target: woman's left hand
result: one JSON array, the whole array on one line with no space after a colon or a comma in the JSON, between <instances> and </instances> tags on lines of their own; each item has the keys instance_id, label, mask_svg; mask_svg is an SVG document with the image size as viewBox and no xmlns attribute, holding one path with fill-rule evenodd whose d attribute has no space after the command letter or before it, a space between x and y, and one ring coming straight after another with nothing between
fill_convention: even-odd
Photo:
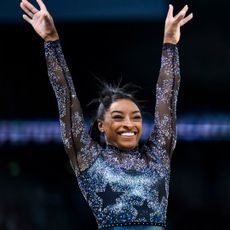
<instances>
[{"instance_id":1,"label":"woman's left hand","mask_svg":"<svg viewBox=\"0 0 230 230\"><path fill-rule=\"evenodd\" d=\"M177 15L173 17L173 7L170 3L169 8L165 22L164 38L163 42L166 43L176 44L179 42L181 33L180 30L180 28L193 18L193 14L191 13L187 16L185 17L186 14L188 10L188 6L186 4L183 8Z\"/></svg>"}]
</instances>

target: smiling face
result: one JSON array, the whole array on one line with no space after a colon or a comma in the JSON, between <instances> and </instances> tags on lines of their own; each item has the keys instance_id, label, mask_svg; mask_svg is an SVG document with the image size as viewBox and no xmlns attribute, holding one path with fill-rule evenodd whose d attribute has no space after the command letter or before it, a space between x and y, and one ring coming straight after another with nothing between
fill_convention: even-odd
<instances>
[{"instance_id":1,"label":"smiling face","mask_svg":"<svg viewBox=\"0 0 230 230\"><path fill-rule=\"evenodd\" d=\"M142 118L141 113L137 105L133 101L126 99L121 99L112 103L109 109L105 112L104 116L104 120L98 122L98 126L99 130L105 134L106 143L117 147L124 150L130 150L136 147L139 143L142 131Z\"/></svg>"}]
</instances>

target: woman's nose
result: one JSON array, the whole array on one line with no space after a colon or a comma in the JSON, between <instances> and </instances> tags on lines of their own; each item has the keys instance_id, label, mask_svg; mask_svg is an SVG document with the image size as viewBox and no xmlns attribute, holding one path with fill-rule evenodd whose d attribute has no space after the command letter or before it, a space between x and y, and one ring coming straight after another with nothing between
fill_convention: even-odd
<instances>
[{"instance_id":1,"label":"woman's nose","mask_svg":"<svg viewBox=\"0 0 230 230\"><path fill-rule=\"evenodd\" d=\"M128 127L132 127L133 125L133 124L130 118L126 118L123 123L124 126Z\"/></svg>"}]
</instances>

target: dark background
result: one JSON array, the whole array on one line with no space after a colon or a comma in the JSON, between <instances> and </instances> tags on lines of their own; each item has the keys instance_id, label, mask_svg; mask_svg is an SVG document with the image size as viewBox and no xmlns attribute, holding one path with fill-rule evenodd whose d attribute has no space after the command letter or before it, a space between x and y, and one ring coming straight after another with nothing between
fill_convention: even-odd
<instances>
[{"instance_id":1,"label":"dark background","mask_svg":"<svg viewBox=\"0 0 230 230\"><path fill-rule=\"evenodd\" d=\"M9 141L0 145L0 230L7 230L96 229L95 221L78 188L76 179L71 170L62 145L52 142L45 144L40 144L32 142L22 145L13 145ZM132 82L143 87L138 96L146 101L146 110L152 113L155 94L155 85L159 71L164 22L164 18L152 19L142 17L136 18L105 20L60 20L56 23L67 62L72 73L77 93L86 114L90 113L85 105L97 95L97 81L93 75L111 82L116 82L122 75L123 83ZM182 36L179 46L182 79L177 110L178 118L189 115L200 116L207 114L215 115L224 114L230 117L229 95L230 97L229 56L230 51L229 40L230 36L227 1L192 0L194 1L171 1L177 11L185 4L189 5L191 10L194 14L194 19L182 29ZM229 230L230 196L229 142L223 140L187 141L179 139L177 145L172 162L172 172L168 216L168 230L192 230L196 229L209 230ZM58 120L58 114L55 97L47 77L43 48L43 42L26 23L21 22L2 20L0 26L1 35L0 40L1 49L0 120L4 121L25 120Z\"/></svg>"}]
</instances>

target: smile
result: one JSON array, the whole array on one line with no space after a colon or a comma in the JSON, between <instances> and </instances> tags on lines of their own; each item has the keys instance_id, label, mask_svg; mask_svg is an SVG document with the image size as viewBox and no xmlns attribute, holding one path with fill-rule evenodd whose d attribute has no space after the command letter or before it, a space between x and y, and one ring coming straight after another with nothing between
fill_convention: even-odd
<instances>
[{"instance_id":1,"label":"smile","mask_svg":"<svg viewBox=\"0 0 230 230\"><path fill-rule=\"evenodd\" d=\"M122 135L120 136L125 136L130 137L136 135L136 133L134 132L123 132L118 134Z\"/></svg>"}]
</instances>

